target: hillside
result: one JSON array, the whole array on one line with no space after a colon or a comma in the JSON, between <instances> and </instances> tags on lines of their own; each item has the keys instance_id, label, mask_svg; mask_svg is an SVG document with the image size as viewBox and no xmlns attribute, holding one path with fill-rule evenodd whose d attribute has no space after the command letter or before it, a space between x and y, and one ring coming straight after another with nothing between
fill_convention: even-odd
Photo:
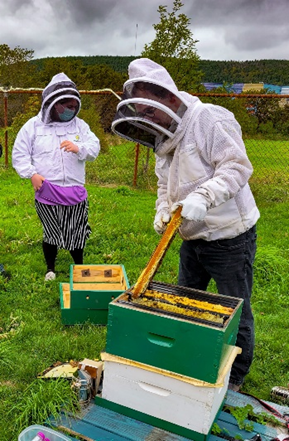
<instances>
[{"instance_id":1,"label":"hillside","mask_svg":"<svg viewBox=\"0 0 289 441\"><path fill-rule=\"evenodd\" d=\"M261 82L278 85L289 85L289 60L266 60L244 61L218 61L200 60L200 68L204 74L203 82L230 83L257 83Z\"/></svg>"},{"instance_id":2,"label":"hillside","mask_svg":"<svg viewBox=\"0 0 289 441\"><path fill-rule=\"evenodd\" d=\"M103 65L107 65L113 69L114 71L122 73L126 73L129 63L137 57L129 56L68 56L66 57L50 57L32 60L31 63L37 65L39 69L42 69L44 61L53 59L56 60L60 58L64 59L70 62L81 61L84 66Z\"/></svg>"},{"instance_id":3,"label":"hillside","mask_svg":"<svg viewBox=\"0 0 289 441\"><path fill-rule=\"evenodd\" d=\"M243 61L220 61L200 60L200 68L204 75L202 82L231 83L256 83L261 82L279 85L289 85L289 60L265 60ZM118 73L127 73L128 64L137 57L129 56L71 56L64 58L68 61L81 61L83 65L88 66L100 64L109 66ZM43 61L50 58L32 60L31 63L36 64L40 70L43 66Z\"/></svg>"}]
</instances>

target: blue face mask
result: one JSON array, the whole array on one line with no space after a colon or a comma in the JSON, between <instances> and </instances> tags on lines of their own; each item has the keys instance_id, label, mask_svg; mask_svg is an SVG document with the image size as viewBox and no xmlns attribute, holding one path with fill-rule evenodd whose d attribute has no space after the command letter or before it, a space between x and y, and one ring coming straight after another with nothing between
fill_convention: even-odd
<instances>
[{"instance_id":1,"label":"blue face mask","mask_svg":"<svg viewBox=\"0 0 289 441\"><path fill-rule=\"evenodd\" d=\"M64 109L65 110L61 113L58 112L58 115L61 121L66 122L71 120L75 114L75 111L71 109L63 107Z\"/></svg>"}]
</instances>

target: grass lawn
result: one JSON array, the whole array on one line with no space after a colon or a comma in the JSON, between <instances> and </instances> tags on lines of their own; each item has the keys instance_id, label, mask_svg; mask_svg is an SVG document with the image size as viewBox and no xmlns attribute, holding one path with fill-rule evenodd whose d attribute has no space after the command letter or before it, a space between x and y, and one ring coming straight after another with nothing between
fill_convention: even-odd
<instances>
[{"instance_id":1,"label":"grass lawn","mask_svg":"<svg viewBox=\"0 0 289 441\"><path fill-rule=\"evenodd\" d=\"M11 275L11 279L0 277L0 401L0 441L16 441L20 431L31 424L42 423L48 415L56 413L64 401L68 409L73 407L75 400L66 381L46 382L38 379L36 375L57 361L80 360L84 358L98 358L101 351L105 349L106 327L88 324L68 327L61 324L59 297L59 282L69 282L69 265L73 263L68 251L59 251L56 270L57 278L54 282L44 283L45 266L42 254L42 229L34 208L33 191L30 181L20 179L12 169L4 169L2 157L0 164L1 191L0 196L0 261ZM252 301L256 325L256 345L254 362L244 385L244 391L269 401L271 388L276 385L285 386L289 383L289 315L288 300L289 249L288 244L289 221L288 217L289 207L288 189L287 185L269 186L253 183L253 189L261 214L258 224L258 248L255 266L255 280ZM134 284L148 261L159 240L152 226L154 214L155 192L133 189L124 186L104 187L87 183L90 208L89 216L92 233L85 250L85 264L124 264L130 283ZM176 284L180 239L176 236L154 280ZM214 283L210 283L208 291L215 291Z\"/></svg>"}]
</instances>

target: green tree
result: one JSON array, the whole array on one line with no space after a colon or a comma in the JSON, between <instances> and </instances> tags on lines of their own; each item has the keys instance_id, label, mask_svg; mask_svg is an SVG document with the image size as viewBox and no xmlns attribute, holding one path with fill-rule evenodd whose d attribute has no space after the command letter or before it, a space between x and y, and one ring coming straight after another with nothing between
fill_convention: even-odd
<instances>
[{"instance_id":1,"label":"green tree","mask_svg":"<svg viewBox=\"0 0 289 441\"><path fill-rule=\"evenodd\" d=\"M90 82L90 88L95 89L100 89L109 88L115 91L115 92L122 91L123 84L126 79L125 75L115 71L110 66L103 64L95 64L97 65L87 66L86 69L86 73L88 78Z\"/></svg>"},{"instance_id":2,"label":"green tree","mask_svg":"<svg viewBox=\"0 0 289 441\"><path fill-rule=\"evenodd\" d=\"M63 72L77 85L78 89L84 89L84 90L89 88L89 82L86 73L86 68L83 64L80 59L71 59L68 57L54 57L50 58L43 59L42 67L39 71L37 77L34 84L35 87L40 87L44 88L51 80L53 76L59 73Z\"/></svg>"},{"instance_id":3,"label":"green tree","mask_svg":"<svg viewBox=\"0 0 289 441\"><path fill-rule=\"evenodd\" d=\"M141 56L149 58L162 65L169 71L179 89L190 91L196 87L201 82L202 74L199 68L199 57L197 54L195 46L198 41L193 39L193 35L189 28L190 20L186 15L179 12L183 4L180 0L174 0L173 9L170 13L167 10L167 6L159 6L158 11L160 15L160 23L152 25L156 32L155 39L149 44L145 45Z\"/></svg>"},{"instance_id":4,"label":"green tree","mask_svg":"<svg viewBox=\"0 0 289 441\"><path fill-rule=\"evenodd\" d=\"M14 116L12 119L12 123L9 129L9 145L12 147L15 141L18 132L27 121L31 118L38 114L41 106L40 98L38 95L34 95L28 96L23 104L19 98L19 94L14 94L16 95L12 101L12 110L14 110ZM21 109L16 113L15 108Z\"/></svg>"},{"instance_id":5,"label":"green tree","mask_svg":"<svg viewBox=\"0 0 289 441\"><path fill-rule=\"evenodd\" d=\"M35 68L29 63L33 56L34 51L22 48L18 46L12 49L6 44L2 44L0 47L0 85L6 87L29 87L31 82L31 76Z\"/></svg>"}]
</instances>

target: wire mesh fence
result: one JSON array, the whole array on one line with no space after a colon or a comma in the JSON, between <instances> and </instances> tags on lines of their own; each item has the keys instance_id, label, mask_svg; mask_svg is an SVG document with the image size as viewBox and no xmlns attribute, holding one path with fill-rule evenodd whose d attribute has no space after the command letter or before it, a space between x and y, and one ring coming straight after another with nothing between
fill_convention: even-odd
<instances>
[{"instance_id":1,"label":"wire mesh fence","mask_svg":"<svg viewBox=\"0 0 289 441\"><path fill-rule=\"evenodd\" d=\"M289 144L289 112L288 97L280 95L248 94L244 95L209 93L198 95L203 102L210 102L227 108L232 111L241 125L248 155L254 169L250 182L261 183L271 183L283 185L288 182ZM82 96L82 109L80 116L87 121L92 129L100 139L102 147L100 154L96 161L87 164L87 181L100 185L131 186L151 190L156 190L157 180L154 172L155 158L152 150L131 142L126 142L110 132L111 123L113 119L120 94L105 89L105 91L80 91ZM41 90L15 90L6 91L0 90L0 142L3 147L4 154L0 160L7 167L11 167L11 153L16 134L25 121L36 114L40 110Z\"/></svg>"}]
</instances>

